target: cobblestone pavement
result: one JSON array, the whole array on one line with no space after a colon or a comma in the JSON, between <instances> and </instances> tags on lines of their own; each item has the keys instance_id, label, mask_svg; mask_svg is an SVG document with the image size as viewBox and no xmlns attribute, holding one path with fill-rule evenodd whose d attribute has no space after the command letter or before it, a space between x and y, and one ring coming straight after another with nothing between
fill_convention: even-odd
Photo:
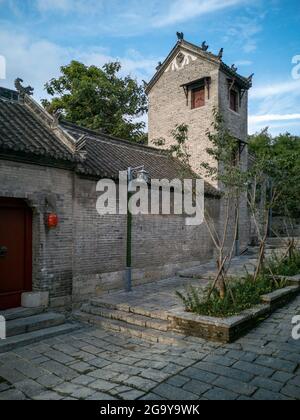
<instances>
[{"instance_id":1,"label":"cobblestone pavement","mask_svg":"<svg viewBox=\"0 0 300 420\"><path fill-rule=\"evenodd\" d=\"M261 400L300 399L300 340L296 341L291 338L291 321L293 316L300 313L300 296L283 309L279 310L257 328L232 345L222 345L210 343L194 338L189 338L180 345L170 346L150 343L94 328L86 327L75 333L51 339L0 355L0 400L30 399L41 400L73 399L104 400L122 399L127 400L143 399L148 400L215 400L256 399Z\"/></svg>"}]
</instances>

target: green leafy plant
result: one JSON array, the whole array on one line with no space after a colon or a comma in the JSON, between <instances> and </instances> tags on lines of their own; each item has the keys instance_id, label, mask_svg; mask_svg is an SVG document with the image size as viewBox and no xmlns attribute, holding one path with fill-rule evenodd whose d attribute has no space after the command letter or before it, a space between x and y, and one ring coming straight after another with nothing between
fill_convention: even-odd
<instances>
[{"instance_id":1,"label":"green leafy plant","mask_svg":"<svg viewBox=\"0 0 300 420\"><path fill-rule=\"evenodd\" d=\"M290 253L292 254L283 258L278 256L277 254L273 253L272 257L268 260L264 269L264 274L270 274L270 272L275 276L294 276L300 273L300 250L295 249Z\"/></svg>"},{"instance_id":2,"label":"green leafy plant","mask_svg":"<svg viewBox=\"0 0 300 420\"><path fill-rule=\"evenodd\" d=\"M286 286L286 280L278 281L266 276L260 276L255 283L253 281L253 276L249 276L237 280L233 280L228 285L225 295L222 299L216 290L214 290L207 300L206 294L203 290L193 287L187 288L185 292L176 292L177 296L181 299L184 304L186 311L200 315L224 318L240 314L241 312L261 303L261 296L272 292Z\"/></svg>"}]
</instances>

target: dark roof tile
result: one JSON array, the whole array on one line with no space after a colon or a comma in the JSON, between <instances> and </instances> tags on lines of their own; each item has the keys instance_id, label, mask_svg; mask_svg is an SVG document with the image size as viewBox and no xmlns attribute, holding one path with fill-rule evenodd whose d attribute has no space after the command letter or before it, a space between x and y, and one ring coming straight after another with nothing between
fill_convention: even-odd
<instances>
[{"instance_id":1,"label":"dark roof tile","mask_svg":"<svg viewBox=\"0 0 300 420\"><path fill-rule=\"evenodd\" d=\"M74 137L80 141L80 146L82 151L82 140L84 135L85 143L84 149L86 153L86 159L78 165L78 172L87 175L93 175L109 177L117 179L120 171L124 171L131 167L145 166L145 170L149 172L151 179L168 179L170 180L182 177L196 178L197 176L191 170L187 175L187 171L180 162L180 161L174 158L166 151L146 146L115 138L105 134L96 132L82 128L67 122L62 122L61 127ZM205 182L205 189L207 194L214 195L218 195L217 190L209 184Z\"/></svg>"},{"instance_id":2,"label":"dark roof tile","mask_svg":"<svg viewBox=\"0 0 300 420\"><path fill-rule=\"evenodd\" d=\"M76 161L74 154L61 142L49 127L48 127L23 104L17 101L4 100L0 98L0 151L10 151L26 153L46 157L57 160Z\"/></svg>"}]
</instances>

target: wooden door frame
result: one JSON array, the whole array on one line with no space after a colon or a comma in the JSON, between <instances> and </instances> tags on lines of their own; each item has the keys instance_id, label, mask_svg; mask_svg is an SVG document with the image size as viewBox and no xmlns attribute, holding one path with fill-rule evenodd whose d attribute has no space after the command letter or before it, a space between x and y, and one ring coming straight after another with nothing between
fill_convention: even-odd
<instances>
[{"instance_id":1,"label":"wooden door frame","mask_svg":"<svg viewBox=\"0 0 300 420\"><path fill-rule=\"evenodd\" d=\"M3 197L0 197L0 207L13 208L24 208L24 226L25 230L24 254L24 291L32 291L33 284L32 273L33 272L32 265L32 224L33 214L32 210L28 205L24 199Z\"/></svg>"}]
</instances>

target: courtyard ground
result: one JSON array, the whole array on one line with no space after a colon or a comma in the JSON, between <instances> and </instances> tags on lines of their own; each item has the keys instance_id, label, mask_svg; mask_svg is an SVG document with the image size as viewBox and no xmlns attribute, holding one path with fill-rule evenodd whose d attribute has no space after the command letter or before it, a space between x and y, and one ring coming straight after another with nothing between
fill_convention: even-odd
<instances>
[{"instance_id":1,"label":"courtyard ground","mask_svg":"<svg viewBox=\"0 0 300 420\"><path fill-rule=\"evenodd\" d=\"M0 355L0 400L30 399L43 400L71 399L108 400L118 399L129 400L143 399L148 400L225 400L248 399L261 400L300 399L300 342L292 339L292 317L300 313L300 297L282 309L277 311L257 328L233 344L223 345L206 342L200 339L190 337L177 345L154 344L143 340L130 338L125 335L113 333L92 327L83 326L78 332L50 339Z\"/></svg>"}]
</instances>

